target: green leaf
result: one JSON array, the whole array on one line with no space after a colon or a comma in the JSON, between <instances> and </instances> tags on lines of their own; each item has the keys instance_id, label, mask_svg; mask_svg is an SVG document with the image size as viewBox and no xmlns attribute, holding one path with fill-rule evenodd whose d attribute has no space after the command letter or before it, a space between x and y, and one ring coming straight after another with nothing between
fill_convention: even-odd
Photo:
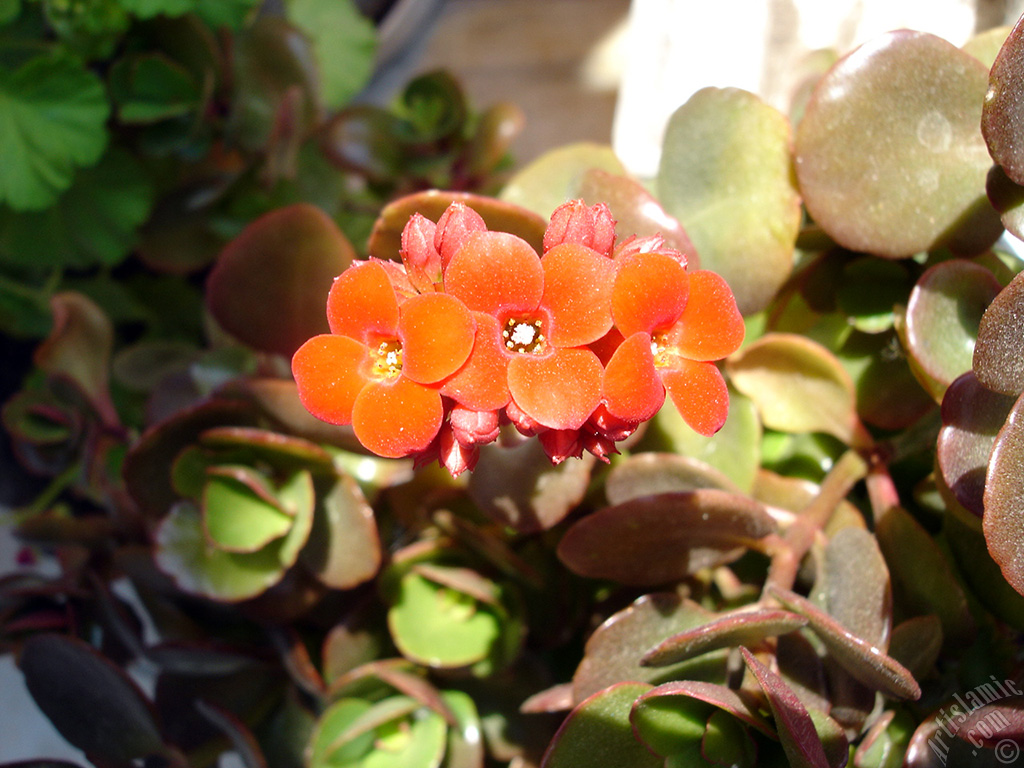
<instances>
[{"instance_id":1,"label":"green leaf","mask_svg":"<svg viewBox=\"0 0 1024 768\"><path fill-rule=\"evenodd\" d=\"M790 151L790 125L784 116L752 94L736 89L706 88L698 92L673 114L667 127L657 181L657 194L666 211L681 222L699 254L701 266L721 274L730 284L743 315L763 310L790 273L800 218L799 197L792 178Z\"/></svg>"},{"instance_id":2,"label":"green leaf","mask_svg":"<svg viewBox=\"0 0 1024 768\"><path fill-rule=\"evenodd\" d=\"M372 74L376 49L376 33L373 24L359 12L352 0L289 0L286 11L288 19L299 27L312 41L315 55L319 64L321 97L327 109L336 109L345 105L363 88Z\"/></svg>"},{"instance_id":3,"label":"green leaf","mask_svg":"<svg viewBox=\"0 0 1024 768\"><path fill-rule=\"evenodd\" d=\"M197 6L203 4L193 0L117 0L125 10L142 18L150 18L158 15L179 16L189 12Z\"/></svg>"},{"instance_id":4,"label":"green leaf","mask_svg":"<svg viewBox=\"0 0 1024 768\"><path fill-rule=\"evenodd\" d=\"M20 0L0 0L0 25L5 24L15 19L20 14Z\"/></svg>"},{"instance_id":5,"label":"green leaf","mask_svg":"<svg viewBox=\"0 0 1024 768\"><path fill-rule=\"evenodd\" d=\"M86 267L98 264L113 266L125 258L137 241L137 228L145 222L152 208L154 193L152 183L134 157L120 148L113 148L96 165L82 170L75 177L73 185L58 198L56 205L45 210L17 213L0 208L0 256L13 263L29 266L59 266Z\"/></svg>"},{"instance_id":6,"label":"green leaf","mask_svg":"<svg viewBox=\"0 0 1024 768\"><path fill-rule=\"evenodd\" d=\"M76 167L91 165L99 159L107 142L105 122L110 112L102 82L78 61L67 57L44 55L32 59L14 71L0 68L0 145L4 150L4 161L0 166L0 202L5 202L16 210L38 210L52 204L60 192L70 186Z\"/></svg>"},{"instance_id":7,"label":"green leaf","mask_svg":"<svg viewBox=\"0 0 1024 768\"><path fill-rule=\"evenodd\" d=\"M144 124L156 122L168 118L186 115L199 104L200 92L198 85L186 68L158 51L122 58L115 62L110 71L110 86L112 95L117 107L118 118L123 122Z\"/></svg>"},{"instance_id":8,"label":"green leaf","mask_svg":"<svg viewBox=\"0 0 1024 768\"><path fill-rule=\"evenodd\" d=\"M259 4L261 0L220 0L216 2L200 2L196 4L195 13L209 26L215 29L222 27L227 27L233 30L237 30L242 27L255 6Z\"/></svg>"},{"instance_id":9,"label":"green leaf","mask_svg":"<svg viewBox=\"0 0 1024 768\"><path fill-rule=\"evenodd\" d=\"M266 480L257 472L246 467L221 466L208 469L202 500L204 523L212 544L227 551L240 552L255 552L286 533L291 527L293 519L274 496ZM303 473L307 484L311 481L307 473ZM308 500L312 503L312 490L310 486Z\"/></svg>"}]
</instances>

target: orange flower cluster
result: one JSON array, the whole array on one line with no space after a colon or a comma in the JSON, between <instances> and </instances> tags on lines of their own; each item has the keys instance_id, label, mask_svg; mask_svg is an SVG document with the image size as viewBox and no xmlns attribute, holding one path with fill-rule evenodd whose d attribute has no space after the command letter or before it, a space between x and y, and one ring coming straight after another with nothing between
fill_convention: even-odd
<instances>
[{"instance_id":1,"label":"orange flower cluster","mask_svg":"<svg viewBox=\"0 0 1024 768\"><path fill-rule=\"evenodd\" d=\"M732 353L743 340L744 326L731 291L722 278L709 271L687 272L685 255L664 246L661 237L629 238L616 246L613 220L608 206L572 201L555 210L543 239L543 256L515 234L488 230L482 218L465 204L452 204L436 224L417 213L408 223L402 235L402 264L372 259L354 264L335 280L326 304L330 333L311 338L293 355L292 368L304 407L323 421L352 426L357 439L372 452L385 457L415 456L422 463L437 459L455 475L474 466L481 446L496 439L503 424L512 423L523 435L537 436L553 463L588 451L606 461L617 443L660 410L667 392L688 425L708 436L721 428L729 409L726 385L714 362Z\"/></svg>"}]
</instances>

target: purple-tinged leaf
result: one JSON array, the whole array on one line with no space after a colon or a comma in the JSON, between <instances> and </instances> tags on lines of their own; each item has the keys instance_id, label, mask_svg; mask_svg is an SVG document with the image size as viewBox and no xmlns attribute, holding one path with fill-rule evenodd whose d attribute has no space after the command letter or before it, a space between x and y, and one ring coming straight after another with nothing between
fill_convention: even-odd
<instances>
[{"instance_id":1,"label":"purple-tinged leaf","mask_svg":"<svg viewBox=\"0 0 1024 768\"><path fill-rule=\"evenodd\" d=\"M273 211L252 222L222 252L207 281L207 304L214 318L228 333L256 350L290 356L310 337L327 332L326 299L334 278L347 268L356 255L352 246L330 218L320 209L310 204L300 203Z\"/></svg>"},{"instance_id":2,"label":"purple-tinged leaf","mask_svg":"<svg viewBox=\"0 0 1024 768\"><path fill-rule=\"evenodd\" d=\"M699 570L734 560L756 541L776 530L775 522L762 506L748 497L711 489L648 496L599 510L575 523L558 543L557 556L573 572L586 577L610 579L625 584L651 586L678 580Z\"/></svg>"},{"instance_id":3,"label":"purple-tinged leaf","mask_svg":"<svg viewBox=\"0 0 1024 768\"><path fill-rule=\"evenodd\" d=\"M933 613L907 619L894 627L888 653L916 677L925 677L933 668L940 654L944 640L941 619Z\"/></svg>"},{"instance_id":4,"label":"purple-tinged leaf","mask_svg":"<svg viewBox=\"0 0 1024 768\"><path fill-rule=\"evenodd\" d=\"M233 713L223 708L200 699L195 702L195 706L200 715L226 736L245 768L267 768L267 762L256 738L250 729Z\"/></svg>"},{"instance_id":5,"label":"purple-tinged leaf","mask_svg":"<svg viewBox=\"0 0 1024 768\"><path fill-rule=\"evenodd\" d=\"M829 695L828 682L825 668L817 642L812 642L810 633L794 632L779 637L776 644L775 657L779 675L807 707L829 712L832 705Z\"/></svg>"},{"instance_id":6,"label":"purple-tinged leaf","mask_svg":"<svg viewBox=\"0 0 1024 768\"><path fill-rule=\"evenodd\" d=\"M833 658L858 681L887 695L899 698L918 699L922 693L914 677L901 665L877 647L856 636L808 600L788 590L773 587L770 593L786 607L808 618L809 626L822 641Z\"/></svg>"},{"instance_id":7,"label":"purple-tinged leaf","mask_svg":"<svg viewBox=\"0 0 1024 768\"><path fill-rule=\"evenodd\" d=\"M999 235L998 219L984 195L985 176L991 163L979 126L988 73L983 64L938 36L903 30L882 35L844 57L821 79L795 134L796 174L810 215L838 243L851 250L900 259L948 242L974 254L987 248ZM980 240L957 243L959 231L968 231Z\"/></svg>"},{"instance_id":8,"label":"purple-tinged leaf","mask_svg":"<svg viewBox=\"0 0 1024 768\"><path fill-rule=\"evenodd\" d=\"M369 239L368 249L371 257L398 261L400 257L402 231L411 217L417 212L435 223L452 203L462 203L479 213L490 230L512 233L525 240L540 254L543 248L543 235L547 225L547 219L540 215L519 205L501 200L470 193L430 190L409 195L398 199L385 206L377 219Z\"/></svg>"},{"instance_id":9,"label":"purple-tinged leaf","mask_svg":"<svg viewBox=\"0 0 1024 768\"><path fill-rule=\"evenodd\" d=\"M666 493L691 491L706 488L712 488L737 493L742 492L727 476L710 466L689 457L668 453L643 452L626 457L612 468L605 481L605 494L610 505L617 505L640 497Z\"/></svg>"},{"instance_id":10,"label":"purple-tinged leaf","mask_svg":"<svg viewBox=\"0 0 1024 768\"><path fill-rule=\"evenodd\" d=\"M152 705L136 685L121 669L79 640L57 635L43 634L29 638L25 643L20 660L27 688L38 706L67 741L87 755L113 765L131 764L134 760L164 753L165 747Z\"/></svg>"},{"instance_id":11,"label":"purple-tinged leaf","mask_svg":"<svg viewBox=\"0 0 1024 768\"><path fill-rule=\"evenodd\" d=\"M583 657L573 676L574 700L578 702L612 684L629 680L659 683L681 678L723 681L725 676L724 654L717 654L665 668L642 667L639 662L640 652L668 636L706 623L714 616L698 604L669 593L655 593L640 597L629 606L615 613L596 629L587 641Z\"/></svg>"},{"instance_id":12,"label":"purple-tinged leaf","mask_svg":"<svg viewBox=\"0 0 1024 768\"><path fill-rule=\"evenodd\" d=\"M333 475L318 481L316 509L309 541L300 554L300 560L323 584L334 589L349 589L372 578L380 566L382 557L379 535L373 511L355 480L346 475Z\"/></svg>"},{"instance_id":13,"label":"purple-tinged leaf","mask_svg":"<svg viewBox=\"0 0 1024 768\"><path fill-rule=\"evenodd\" d=\"M1003 44L989 72L988 89L985 95L981 119L982 133L992 157L998 165L1002 166L1007 175L1018 184L1024 184L1024 150L1019 139L1024 131L1024 94L1021 84L1024 79L1024 21L1018 21Z\"/></svg>"},{"instance_id":14,"label":"purple-tinged leaf","mask_svg":"<svg viewBox=\"0 0 1024 768\"><path fill-rule=\"evenodd\" d=\"M651 687L645 683L627 682L617 684L596 693L579 704L566 718L554 736L541 762L541 768L588 768L594 764L594 756L599 755L602 768L661 768L663 761L652 753L635 737L629 718L633 702Z\"/></svg>"},{"instance_id":15,"label":"purple-tinged leaf","mask_svg":"<svg viewBox=\"0 0 1024 768\"><path fill-rule=\"evenodd\" d=\"M568 711L573 708L575 701L573 693L573 686L571 682L558 684L535 694L524 700L518 711L531 714Z\"/></svg>"},{"instance_id":16,"label":"purple-tinged leaf","mask_svg":"<svg viewBox=\"0 0 1024 768\"><path fill-rule=\"evenodd\" d=\"M1020 341L1024 336L1024 273L1020 273L991 301L981 318L974 350L973 366L979 380L985 387L1006 395L1016 396L1024 390L1024 357L1020 353Z\"/></svg>"},{"instance_id":17,"label":"purple-tinged leaf","mask_svg":"<svg viewBox=\"0 0 1024 768\"><path fill-rule=\"evenodd\" d=\"M639 697L636 706L647 700L657 697L670 697L675 696L692 698L713 706L728 713L772 739L778 739L777 734L771 722L764 717L759 710L759 703L750 692L742 689L737 690L713 683L691 680L669 682L658 686Z\"/></svg>"},{"instance_id":18,"label":"purple-tinged leaf","mask_svg":"<svg viewBox=\"0 0 1024 768\"><path fill-rule=\"evenodd\" d=\"M943 426L939 433L936 451L938 467L945 484L963 507L980 518L984 511L983 500L986 473L995 439L1014 403L1014 398L994 391L981 385L973 371L968 371L951 383L942 401L942 414Z\"/></svg>"},{"instance_id":19,"label":"purple-tinged leaf","mask_svg":"<svg viewBox=\"0 0 1024 768\"><path fill-rule=\"evenodd\" d=\"M998 564L1006 581L1019 593L1024 594L1024 538L1020 535L1024 522L1024 485L1020 482L1024 474L1024 393L1014 405L1003 427L998 434L992 452L985 483L983 529L989 552Z\"/></svg>"},{"instance_id":20,"label":"purple-tinged leaf","mask_svg":"<svg viewBox=\"0 0 1024 768\"><path fill-rule=\"evenodd\" d=\"M997 756L1010 754L1017 755L1024 744L1024 695L1015 694L981 706L968 713L966 721L960 724L958 737L963 738L975 745L997 750ZM989 683L985 683L997 697L1001 692ZM991 693L986 691L983 695L978 687L974 692L989 698ZM1016 752L1006 750L1011 746L1017 746ZM1005 686L1000 682L999 687L1006 691ZM1013 690L1021 691L1014 683ZM1007 740L1012 744L1002 744Z\"/></svg>"},{"instance_id":21,"label":"purple-tinged leaf","mask_svg":"<svg viewBox=\"0 0 1024 768\"><path fill-rule=\"evenodd\" d=\"M748 667L758 681L764 691L774 718L779 738L792 768L831 768L823 745L808 711L796 695L781 678L762 663L748 649L740 647L741 652Z\"/></svg>"},{"instance_id":22,"label":"purple-tinged leaf","mask_svg":"<svg viewBox=\"0 0 1024 768\"><path fill-rule=\"evenodd\" d=\"M348 689L355 684L370 681L379 681L386 684L439 714L450 724L455 724L455 717L443 699L441 692L422 675L416 673L413 665L405 659L379 659L360 666L348 672L334 681L330 687L329 696L333 699L354 694L350 693Z\"/></svg>"},{"instance_id":23,"label":"purple-tinged leaf","mask_svg":"<svg viewBox=\"0 0 1024 768\"><path fill-rule=\"evenodd\" d=\"M945 390L954 379L971 368L975 342L983 313L999 292L1001 287L993 274L986 268L970 261L957 259L939 263L923 273L911 293L907 303L904 335L912 366L922 385L940 403Z\"/></svg>"},{"instance_id":24,"label":"purple-tinged leaf","mask_svg":"<svg viewBox=\"0 0 1024 768\"><path fill-rule=\"evenodd\" d=\"M720 648L729 648L740 645L755 646L767 638L789 633L807 624L807 619L797 614L772 608L757 608L731 611L718 617L706 624L669 637L645 653L640 662L646 666L665 666Z\"/></svg>"},{"instance_id":25,"label":"purple-tinged leaf","mask_svg":"<svg viewBox=\"0 0 1024 768\"><path fill-rule=\"evenodd\" d=\"M915 723L912 717L903 711L886 710L875 722L861 741L854 754L852 763L855 768L901 768L904 756Z\"/></svg>"}]
</instances>

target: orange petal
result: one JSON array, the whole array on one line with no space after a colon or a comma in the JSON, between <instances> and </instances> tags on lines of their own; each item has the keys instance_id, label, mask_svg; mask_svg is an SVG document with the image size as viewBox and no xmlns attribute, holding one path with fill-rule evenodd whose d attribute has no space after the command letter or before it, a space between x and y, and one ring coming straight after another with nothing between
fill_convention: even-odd
<instances>
[{"instance_id":1,"label":"orange petal","mask_svg":"<svg viewBox=\"0 0 1024 768\"><path fill-rule=\"evenodd\" d=\"M369 344L376 338L384 337L392 339L396 338L399 315L397 297L385 268L375 261L354 263L337 278L330 289L327 302L327 317L332 333L352 338Z\"/></svg>"},{"instance_id":2,"label":"orange petal","mask_svg":"<svg viewBox=\"0 0 1024 768\"><path fill-rule=\"evenodd\" d=\"M732 292L725 280L714 272L702 270L689 273L689 298L683 313L667 335L667 342L680 356L691 360L706 361L717 360L728 356L740 346L745 333L745 327Z\"/></svg>"},{"instance_id":3,"label":"orange petal","mask_svg":"<svg viewBox=\"0 0 1024 768\"><path fill-rule=\"evenodd\" d=\"M353 410L352 423L355 434L362 445L379 456L393 458L403 457L427 448L439 431L443 418L443 407L440 393L436 388L426 387L402 376L392 382L374 381L369 382L356 399Z\"/></svg>"},{"instance_id":4,"label":"orange petal","mask_svg":"<svg viewBox=\"0 0 1024 768\"><path fill-rule=\"evenodd\" d=\"M470 312L462 302L453 296L440 293L433 293L414 296L401 303L398 327L398 336L402 345L403 357L402 371L405 376L421 384L433 384L451 375L465 363L473 347L475 335L475 322Z\"/></svg>"},{"instance_id":5,"label":"orange petal","mask_svg":"<svg viewBox=\"0 0 1024 768\"><path fill-rule=\"evenodd\" d=\"M367 349L361 344L348 337L325 334L310 338L296 351L292 359L292 369L301 402L316 418L335 424L351 424L354 402L368 380L364 372L371 362Z\"/></svg>"},{"instance_id":6,"label":"orange petal","mask_svg":"<svg viewBox=\"0 0 1024 768\"><path fill-rule=\"evenodd\" d=\"M688 293L688 277L683 266L675 259L668 255L656 252L631 254L619 260L613 289L612 312L615 323L624 336L628 337L640 330L649 333L671 326L681 315L686 305Z\"/></svg>"},{"instance_id":7,"label":"orange petal","mask_svg":"<svg viewBox=\"0 0 1024 768\"><path fill-rule=\"evenodd\" d=\"M652 418L663 405L665 398L665 388L655 368L650 334L638 332L629 337L619 346L606 365L603 382L603 399L608 411L614 416L628 422L640 422Z\"/></svg>"},{"instance_id":8,"label":"orange petal","mask_svg":"<svg viewBox=\"0 0 1024 768\"><path fill-rule=\"evenodd\" d=\"M444 286L446 292L462 300L471 310L494 314L521 311L533 311L539 304L544 290L544 276L539 257L530 245L517 236L502 232L472 232L467 235L444 271Z\"/></svg>"},{"instance_id":9,"label":"orange petal","mask_svg":"<svg viewBox=\"0 0 1024 768\"><path fill-rule=\"evenodd\" d=\"M510 392L516 404L530 417L546 427L557 429L577 429L585 423L600 402L601 392L602 367L596 355L588 349L557 349L545 358L523 353L515 356L509 361L508 380Z\"/></svg>"},{"instance_id":10,"label":"orange petal","mask_svg":"<svg viewBox=\"0 0 1024 768\"><path fill-rule=\"evenodd\" d=\"M482 411L499 409L508 404L510 397L507 381L508 356L502 348L499 323L493 316L482 313L472 313L477 323L474 347L465 365L442 384L441 393L452 398L467 408Z\"/></svg>"},{"instance_id":11,"label":"orange petal","mask_svg":"<svg viewBox=\"0 0 1024 768\"><path fill-rule=\"evenodd\" d=\"M688 425L702 435L709 436L718 431L725 422L728 412L728 391L721 373L713 363L691 361L676 357L672 367L659 369L662 379L675 406Z\"/></svg>"},{"instance_id":12,"label":"orange petal","mask_svg":"<svg viewBox=\"0 0 1024 768\"><path fill-rule=\"evenodd\" d=\"M615 269L614 262L591 248L573 242L552 247L541 260L544 273L544 292L540 303L549 310L551 317L549 337L555 347L573 347L588 344L600 338L612 327L611 306L611 291Z\"/></svg>"}]
</instances>

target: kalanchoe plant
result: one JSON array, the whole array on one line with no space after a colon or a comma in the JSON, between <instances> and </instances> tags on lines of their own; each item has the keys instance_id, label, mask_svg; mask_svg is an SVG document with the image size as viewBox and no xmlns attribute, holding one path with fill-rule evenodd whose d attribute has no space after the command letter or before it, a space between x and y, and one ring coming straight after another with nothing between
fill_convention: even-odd
<instances>
[{"instance_id":1,"label":"kalanchoe plant","mask_svg":"<svg viewBox=\"0 0 1024 768\"><path fill-rule=\"evenodd\" d=\"M191 333L127 335L111 304L52 286L52 328L33 356L34 370L3 410L3 425L28 470L44 474L42 495L13 513L23 565L53 553L57 568L0 577L0 644L16 655L29 692L58 730L93 766L212 766L230 749L249 767L414 766L426 768L716 766L907 768L1022 765L1024 679L1021 476L1022 262L998 236L1020 228L1024 27L985 34L961 49L928 34L896 31L838 59L789 118L743 90L703 89L672 116L657 177L633 180L607 147L580 144L555 150L514 174L496 197L421 186L477 184L493 116L469 119L443 76L412 83L393 112L343 108L313 148L365 178L374 198L411 191L378 209L365 247L342 233L334 208L306 195L270 195L230 220L233 235L205 277L203 302L154 304L166 328L185 322ZM185 113L144 95L185 93L179 78L141 48L108 72L125 119L147 117L134 139L148 147ZM53 3L25 3L70 35L87 33ZM265 170L289 159L287 121L276 123ZM245 24L236 30L244 59L276 49ZM160 5L122 1L101 6L139 16ZM162 39L166 18L128 27ZM38 75L70 71L67 61L33 64ZM304 114L286 87L279 102L292 118ZM313 182L304 147L295 183Z\"/></svg>"}]
</instances>

